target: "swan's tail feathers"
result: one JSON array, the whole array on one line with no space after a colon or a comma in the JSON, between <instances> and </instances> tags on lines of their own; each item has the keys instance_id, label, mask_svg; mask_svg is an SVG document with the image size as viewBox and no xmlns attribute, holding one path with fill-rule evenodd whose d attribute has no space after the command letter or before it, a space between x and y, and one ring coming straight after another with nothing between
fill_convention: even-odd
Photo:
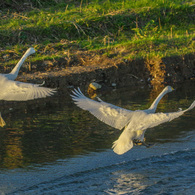
<instances>
[{"instance_id":1,"label":"swan's tail feathers","mask_svg":"<svg viewBox=\"0 0 195 195\"><path fill-rule=\"evenodd\" d=\"M2 117L1 116L1 112L0 114L0 126L2 127L6 125L6 124Z\"/></svg>"},{"instance_id":2,"label":"swan's tail feathers","mask_svg":"<svg viewBox=\"0 0 195 195\"><path fill-rule=\"evenodd\" d=\"M112 147L114 152L119 155L121 155L128 151L129 150L133 147L133 140L129 139L129 138L124 136L120 136L119 139L114 142Z\"/></svg>"}]
</instances>

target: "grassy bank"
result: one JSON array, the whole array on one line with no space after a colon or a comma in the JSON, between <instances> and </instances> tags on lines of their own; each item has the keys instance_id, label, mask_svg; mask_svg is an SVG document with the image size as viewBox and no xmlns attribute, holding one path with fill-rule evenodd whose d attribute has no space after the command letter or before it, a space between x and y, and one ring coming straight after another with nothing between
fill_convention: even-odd
<instances>
[{"instance_id":1,"label":"grassy bank","mask_svg":"<svg viewBox=\"0 0 195 195\"><path fill-rule=\"evenodd\" d=\"M83 57L87 51L91 51L86 55L93 57L94 53L112 58L121 59L151 58L154 56L162 57L194 53L195 22L194 7L193 0L176 0L172 1L166 0L159 0L155 1L149 0L134 0L130 1L124 0L68 0L70 1L58 0L48 1L31 0L29 4L22 1L17 1L7 0L1 5L0 14L1 19L0 22L0 51L0 61L1 65L8 66L16 63L18 59L28 47L32 46L39 52L31 58L32 63L41 62L47 60L57 61L65 59L69 66L69 60L72 56L83 53Z\"/></svg>"}]
</instances>

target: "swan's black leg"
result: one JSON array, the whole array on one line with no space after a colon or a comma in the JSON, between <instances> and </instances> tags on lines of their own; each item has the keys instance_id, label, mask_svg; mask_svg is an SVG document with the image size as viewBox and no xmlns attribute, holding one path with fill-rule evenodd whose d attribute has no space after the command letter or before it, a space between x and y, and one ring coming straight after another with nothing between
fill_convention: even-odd
<instances>
[{"instance_id":1,"label":"swan's black leg","mask_svg":"<svg viewBox=\"0 0 195 195\"><path fill-rule=\"evenodd\" d=\"M133 143L136 145L142 145L148 148L152 147L156 144L149 144L144 141L146 140L142 141L138 140L133 140Z\"/></svg>"},{"instance_id":2,"label":"swan's black leg","mask_svg":"<svg viewBox=\"0 0 195 195\"><path fill-rule=\"evenodd\" d=\"M156 144L148 144L143 141L142 144L143 145L148 148L150 148L154 146Z\"/></svg>"}]
</instances>

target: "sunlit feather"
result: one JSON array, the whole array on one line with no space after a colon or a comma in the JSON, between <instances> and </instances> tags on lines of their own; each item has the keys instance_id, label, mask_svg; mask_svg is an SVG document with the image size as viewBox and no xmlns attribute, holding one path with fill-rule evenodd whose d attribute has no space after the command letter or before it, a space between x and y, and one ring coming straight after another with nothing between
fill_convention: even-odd
<instances>
[{"instance_id":1,"label":"sunlit feather","mask_svg":"<svg viewBox=\"0 0 195 195\"><path fill-rule=\"evenodd\" d=\"M45 98L45 97L53 95L56 91L56 89L49 88L43 87L39 87L39 85L35 84L27 83L16 81L9 80L3 76L1 74L0 76L0 92L1 90L0 96L0 100L13 101L22 101L31 100L39 98Z\"/></svg>"}]
</instances>

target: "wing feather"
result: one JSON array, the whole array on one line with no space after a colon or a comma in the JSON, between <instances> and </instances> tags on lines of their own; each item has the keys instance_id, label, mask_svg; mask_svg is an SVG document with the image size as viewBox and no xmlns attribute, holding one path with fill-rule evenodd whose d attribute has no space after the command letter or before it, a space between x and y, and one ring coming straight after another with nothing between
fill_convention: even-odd
<instances>
[{"instance_id":1,"label":"wing feather","mask_svg":"<svg viewBox=\"0 0 195 195\"><path fill-rule=\"evenodd\" d=\"M88 111L97 118L101 121L117 129L119 129L121 130L128 122L132 116L133 114L133 112L129 110L125 109L119 107L105 102L99 99L99 102L86 97L81 91L79 88L78 89L74 89L71 96L76 105L84 110L86 110Z\"/></svg>"},{"instance_id":2,"label":"wing feather","mask_svg":"<svg viewBox=\"0 0 195 195\"><path fill-rule=\"evenodd\" d=\"M43 87L39 87L37 84L25 83L22 82L9 80L2 76L0 76L0 89L1 91L0 96L0 100L13 101L22 101L31 100L39 98L45 98L45 97L53 95L56 91L56 89L54 89Z\"/></svg>"},{"instance_id":3,"label":"wing feather","mask_svg":"<svg viewBox=\"0 0 195 195\"><path fill-rule=\"evenodd\" d=\"M134 116L135 118L129 123L129 127L130 129L139 130L145 130L149 128L152 128L166 122L169 122L176 118L177 118L185 113L185 112L190 110L194 108L195 106L195 100L188 109L181 111L166 113L155 113L147 114L143 112L137 112L137 115L136 112Z\"/></svg>"}]
</instances>

